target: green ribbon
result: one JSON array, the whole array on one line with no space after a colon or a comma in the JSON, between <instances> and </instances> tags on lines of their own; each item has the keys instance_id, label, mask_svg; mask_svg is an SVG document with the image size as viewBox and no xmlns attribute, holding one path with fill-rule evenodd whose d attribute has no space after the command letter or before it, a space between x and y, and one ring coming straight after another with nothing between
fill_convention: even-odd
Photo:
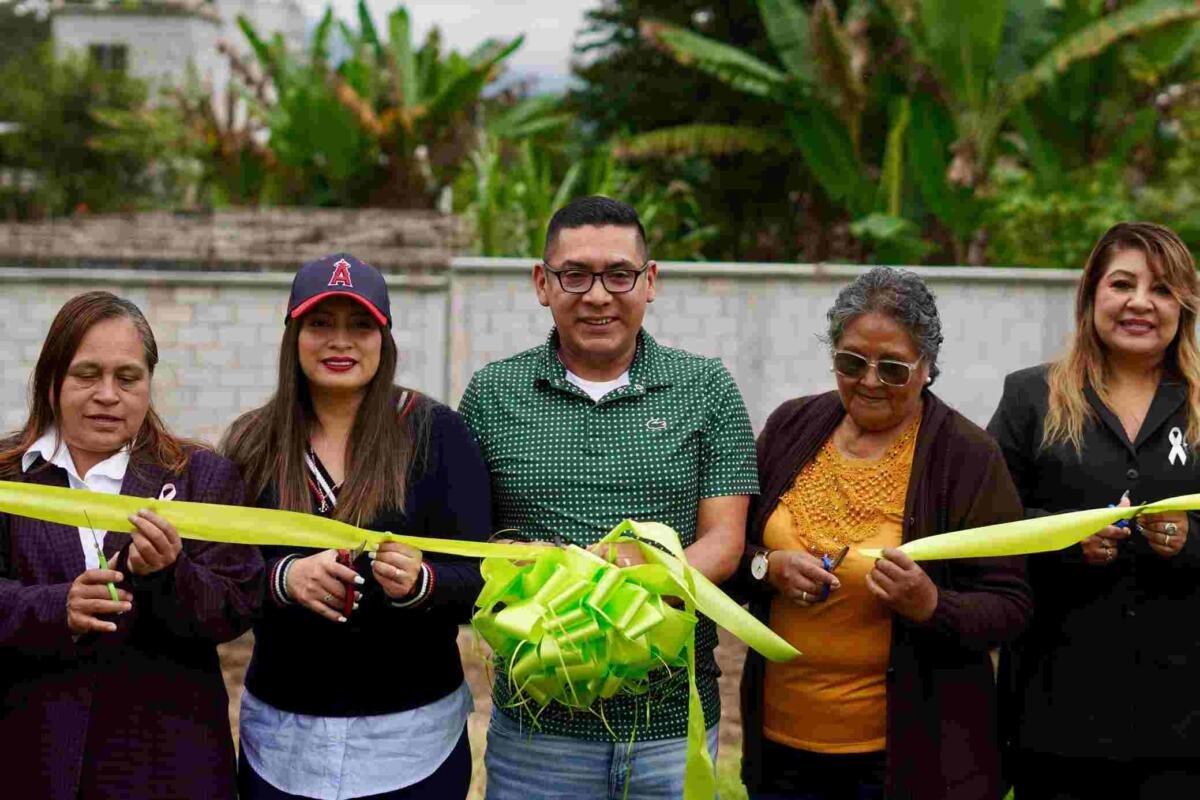
<instances>
[{"instance_id":1,"label":"green ribbon","mask_svg":"<svg viewBox=\"0 0 1200 800\"><path fill-rule=\"evenodd\" d=\"M552 550L523 565L500 559L486 559L481 566L485 583L472 624L506 666L507 680L519 704L534 704L539 710L553 701L580 711L619 694L642 695L650 689L650 672L662 668L685 668L688 675L688 720L684 798L695 800L716 796L715 772L705 741L704 717L695 678L694 632L698 610L724 625L772 660L787 660L799 654L790 645L746 613L687 562L677 533L665 525L625 520L601 540L600 545L637 544L647 563L620 569L592 552L573 546ZM663 599L667 596L682 598L683 610L674 608Z\"/></svg>"},{"instance_id":2,"label":"green ribbon","mask_svg":"<svg viewBox=\"0 0 1200 800\"><path fill-rule=\"evenodd\" d=\"M899 548L915 561L944 559L1015 556L1060 550L1077 543L1107 526L1142 514L1200 510L1200 494L1191 494L1138 505L1078 511L1021 520L926 537L909 542ZM859 552L867 558L882 558L881 549L860 548Z\"/></svg>"},{"instance_id":3,"label":"green ribbon","mask_svg":"<svg viewBox=\"0 0 1200 800\"><path fill-rule=\"evenodd\" d=\"M485 581L472 624L506 663L509 678L520 696L541 706L554 701L579 710L620 694L644 694L650 687L649 672L662 667L688 669L689 691L685 800L707 800L715 795L715 774L705 742L704 718L695 681L694 629L699 611L768 658L782 662L799 656L798 651L733 601L687 562L677 532L660 523L623 521L601 540L601 544L636 543L647 563L621 569L583 548L473 542L372 531L311 514L245 507L111 495L82 490L0 481L0 511L71 526L133 532L129 517L146 508L169 521L183 538L231 544L292 546L322 549L350 549L394 540L428 552L486 559L480 565ZM683 610L668 605L665 596L682 598Z\"/></svg>"}]
</instances>

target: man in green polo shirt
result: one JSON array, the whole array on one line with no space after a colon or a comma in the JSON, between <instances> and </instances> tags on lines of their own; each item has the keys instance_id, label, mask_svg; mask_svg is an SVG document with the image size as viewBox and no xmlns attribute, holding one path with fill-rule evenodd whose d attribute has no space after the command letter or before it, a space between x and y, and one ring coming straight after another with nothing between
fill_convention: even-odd
<instances>
[{"instance_id":1,"label":"man in green polo shirt","mask_svg":"<svg viewBox=\"0 0 1200 800\"><path fill-rule=\"evenodd\" d=\"M532 268L538 302L551 310L554 326L543 345L486 366L473 376L459 407L478 439L490 469L496 525L523 538L591 546L624 518L665 523L679 532L689 563L718 583L733 573L742 554L749 496L758 492L754 443L747 412L736 385L720 361L661 346L641 328L647 305L655 298L657 265L647 257L644 231L633 208L605 197L588 197L561 208L549 222L543 263ZM553 704L543 710L515 706L502 665L498 665L487 750L488 800L579 798L680 798L684 776L688 686L683 670L657 682L643 696L620 696L597 705L593 713L571 712ZM696 631L697 681L714 761L720 709L713 623L702 617ZM639 556L623 550L618 563L630 564ZM530 713L537 714L536 731L530 732Z\"/></svg>"}]
</instances>

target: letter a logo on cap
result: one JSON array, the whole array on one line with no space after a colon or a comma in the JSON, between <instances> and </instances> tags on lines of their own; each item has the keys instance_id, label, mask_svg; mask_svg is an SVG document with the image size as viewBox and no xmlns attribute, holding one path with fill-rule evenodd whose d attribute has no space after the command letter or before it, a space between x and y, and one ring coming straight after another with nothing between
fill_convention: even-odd
<instances>
[{"instance_id":1,"label":"letter a logo on cap","mask_svg":"<svg viewBox=\"0 0 1200 800\"><path fill-rule=\"evenodd\" d=\"M327 286L343 286L353 288L353 284L349 272L350 265L345 259L341 259L334 263L334 270Z\"/></svg>"}]
</instances>

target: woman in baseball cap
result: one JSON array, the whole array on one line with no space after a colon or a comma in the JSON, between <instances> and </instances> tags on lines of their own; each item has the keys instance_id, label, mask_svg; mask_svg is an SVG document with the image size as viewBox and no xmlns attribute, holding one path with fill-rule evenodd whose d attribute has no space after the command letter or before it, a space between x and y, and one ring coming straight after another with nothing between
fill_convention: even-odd
<instances>
[{"instance_id":1,"label":"woman in baseball cap","mask_svg":"<svg viewBox=\"0 0 1200 800\"><path fill-rule=\"evenodd\" d=\"M372 553L278 547L263 547L268 573L268 595L259 624L241 707L239 785L242 798L464 798L469 788L472 761L465 726L473 702L462 672L456 641L458 623L466 622L482 583L475 561L429 556L399 543L385 543ZM394 385L398 351L390 332L393 320L386 284L377 269L345 252L303 264L293 282L280 350L279 383L270 401L233 422L221 448L242 469L249 494L259 506L306 512L392 533L485 540L490 532L489 477L477 446L459 414L419 393Z\"/></svg>"}]
</instances>

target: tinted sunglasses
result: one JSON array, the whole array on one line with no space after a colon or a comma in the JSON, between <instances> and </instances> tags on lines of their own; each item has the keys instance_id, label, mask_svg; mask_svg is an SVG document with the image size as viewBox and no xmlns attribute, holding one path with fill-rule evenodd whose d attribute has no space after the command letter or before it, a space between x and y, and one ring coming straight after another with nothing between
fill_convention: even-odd
<instances>
[{"instance_id":1,"label":"tinted sunglasses","mask_svg":"<svg viewBox=\"0 0 1200 800\"><path fill-rule=\"evenodd\" d=\"M895 387L902 387L908 384L915 369L922 359L909 363L897 360L887 359L872 361L861 355L850 351L836 351L833 355L833 368L838 374L851 379L862 379L870 367L874 366L879 380L883 384Z\"/></svg>"}]
</instances>

